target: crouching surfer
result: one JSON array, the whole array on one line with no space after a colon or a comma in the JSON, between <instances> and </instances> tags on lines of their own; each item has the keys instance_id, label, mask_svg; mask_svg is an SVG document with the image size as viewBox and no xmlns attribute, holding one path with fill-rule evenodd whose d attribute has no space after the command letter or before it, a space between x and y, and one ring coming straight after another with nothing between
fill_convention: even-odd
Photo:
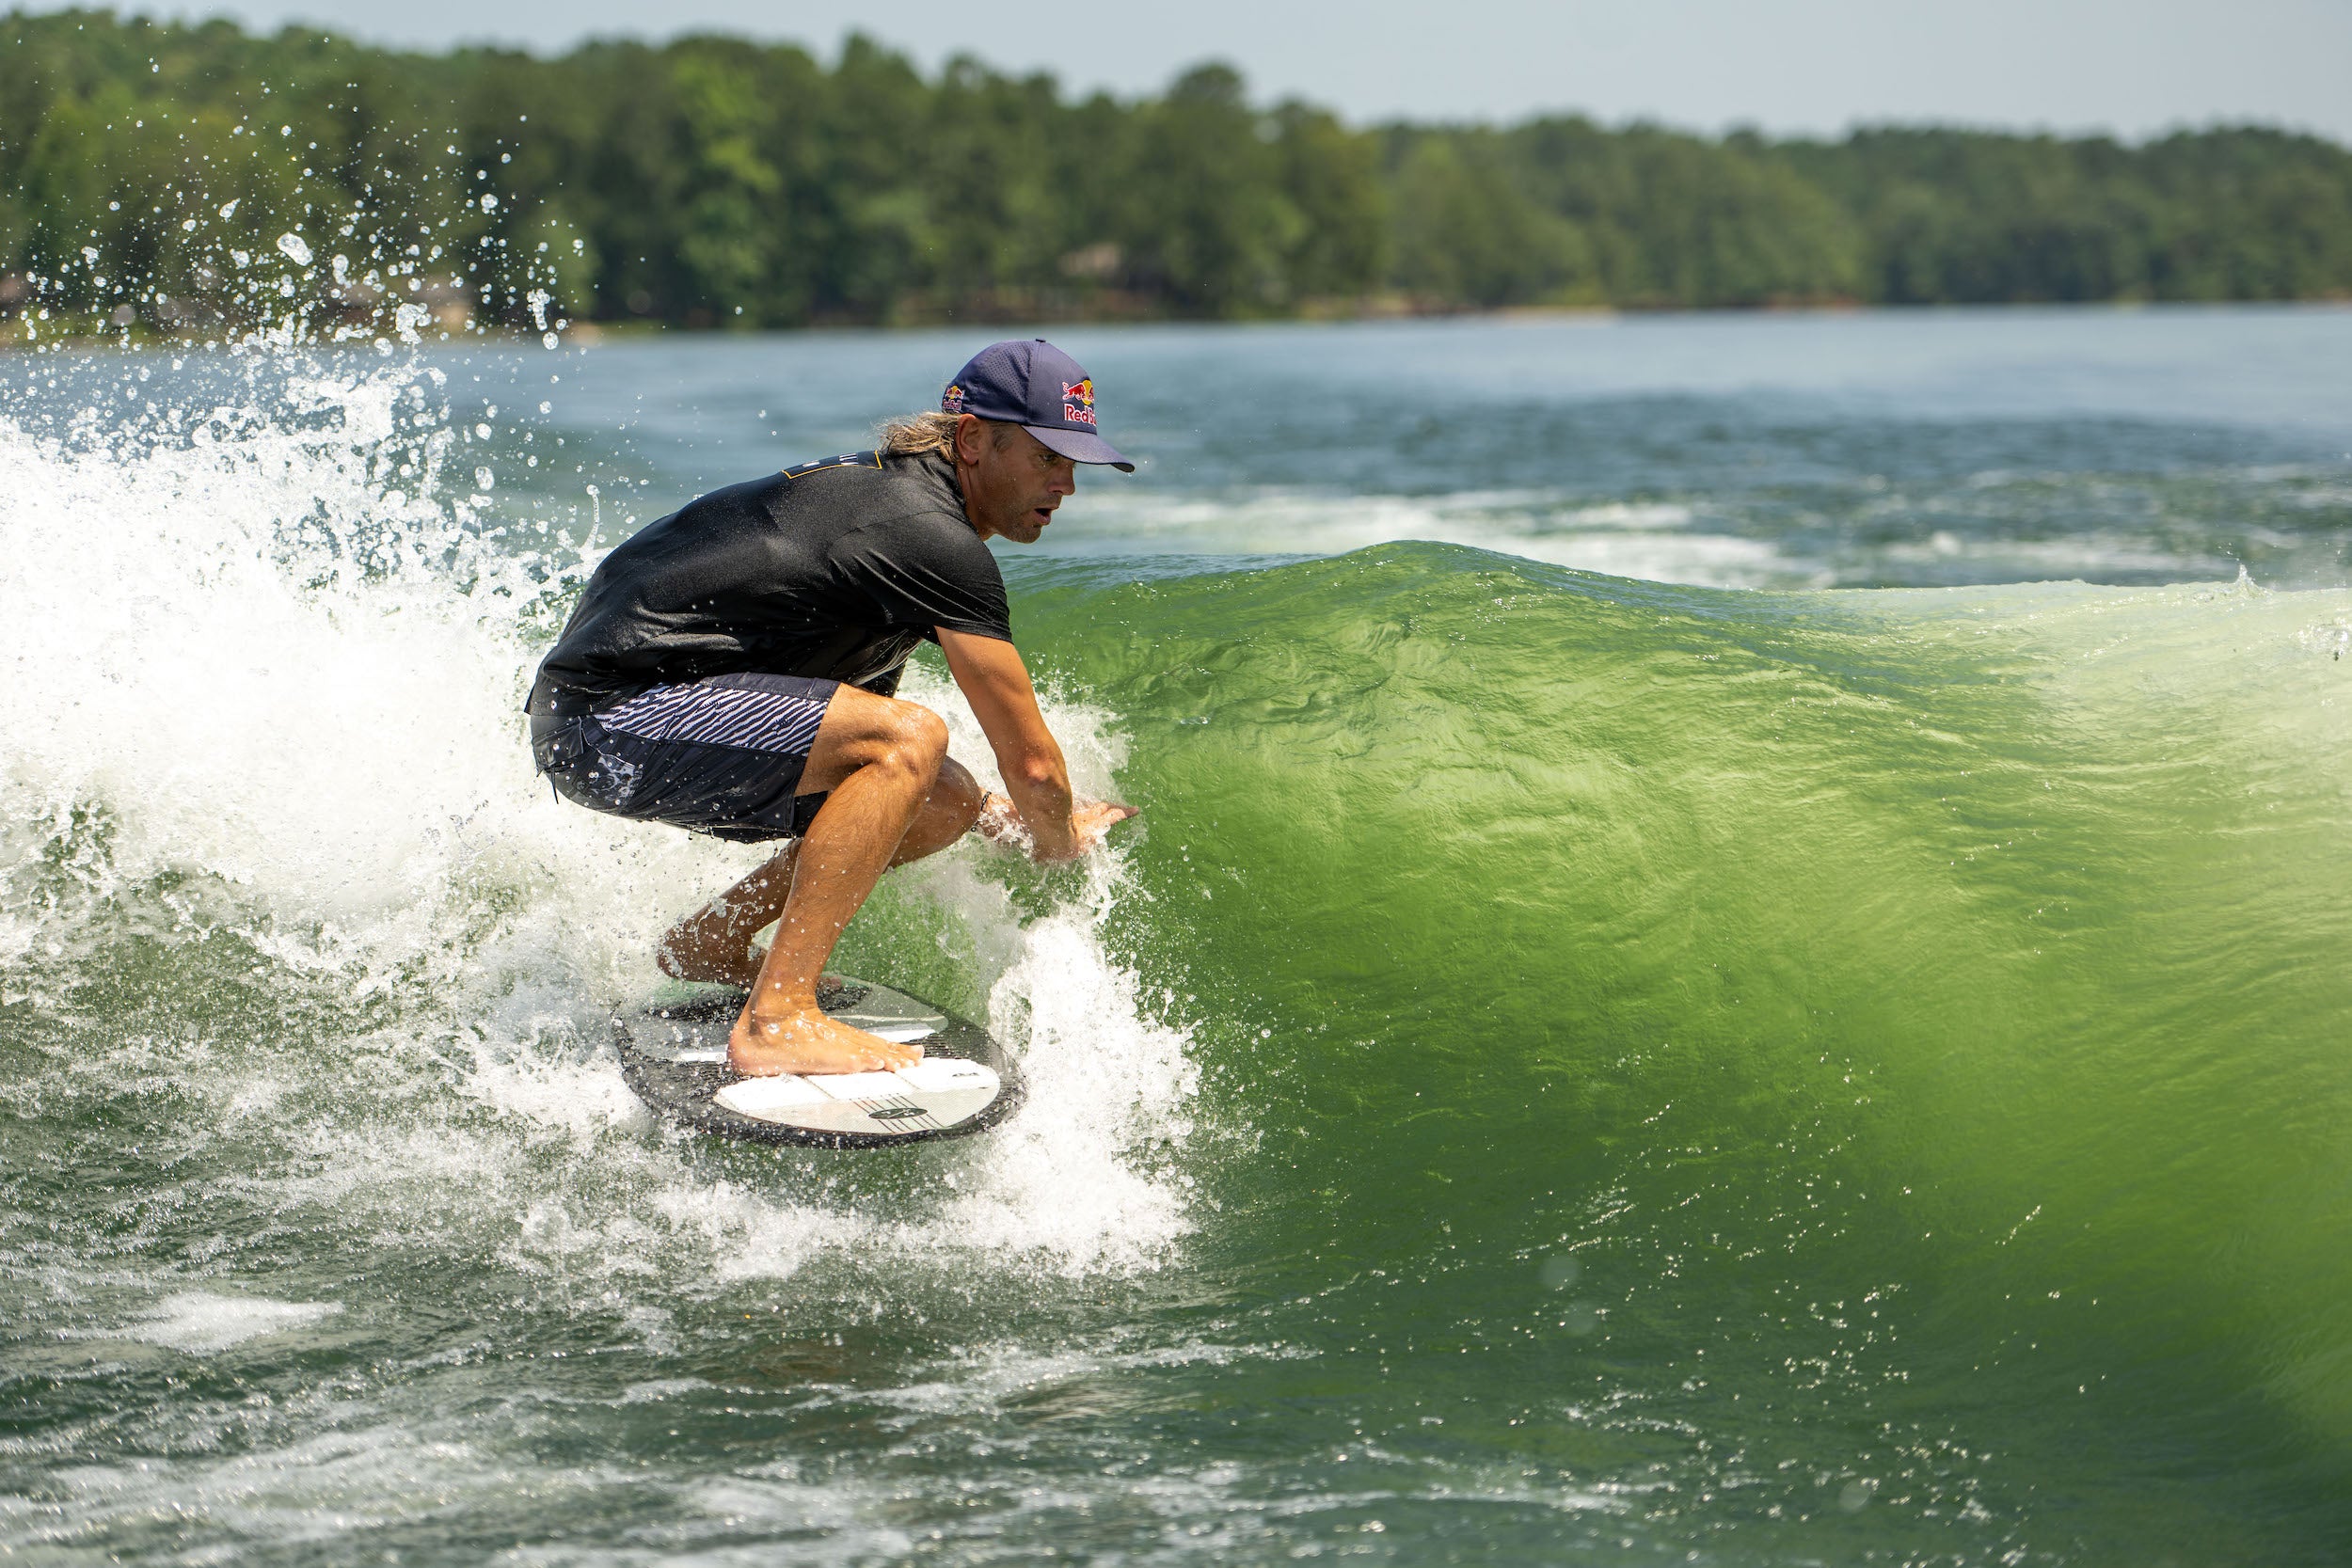
<instances>
[{"instance_id":1,"label":"crouching surfer","mask_svg":"<svg viewBox=\"0 0 2352 1568\"><path fill-rule=\"evenodd\" d=\"M1134 468L1096 430L1092 380L1066 355L1039 340L995 343L976 356L946 388L940 410L892 423L876 451L825 459L708 494L646 527L604 558L539 673L528 703L534 759L566 799L615 816L663 822L736 842L788 841L773 859L667 933L657 960L674 977L743 985L751 993L730 1037L730 1064L742 1074L855 1072L910 1066L922 1053L832 1021L817 1005L817 981L839 937L885 869L937 852L976 828L993 836L1024 835L1041 862L1078 857L1133 808L1077 798L1011 636L1007 594L987 539L1034 543L1074 487L1077 464ZM894 696L907 657L925 640L934 640L989 740L1009 798L989 794L947 752L947 727L934 712ZM771 920L778 928L763 958L750 942Z\"/></svg>"}]
</instances>

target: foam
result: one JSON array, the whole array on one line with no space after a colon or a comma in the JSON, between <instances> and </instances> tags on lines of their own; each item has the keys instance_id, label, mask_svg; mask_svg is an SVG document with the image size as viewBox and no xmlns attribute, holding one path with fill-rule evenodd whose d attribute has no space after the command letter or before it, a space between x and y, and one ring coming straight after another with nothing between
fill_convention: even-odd
<instances>
[{"instance_id":1,"label":"foam","mask_svg":"<svg viewBox=\"0 0 2352 1568\"><path fill-rule=\"evenodd\" d=\"M1015 1402L1057 1386L1113 1374L1197 1366L1221 1368L1250 1361L1312 1359L1317 1352L1287 1345L1226 1344L1196 1339L1132 1351L1105 1345L1042 1353L1009 1344L968 1350L929 1370L937 1375L894 1387L858 1391L856 1398L882 1404L906 1417L997 1414Z\"/></svg>"},{"instance_id":2,"label":"foam","mask_svg":"<svg viewBox=\"0 0 2352 1568\"><path fill-rule=\"evenodd\" d=\"M1058 523L1049 544L1062 554L1152 549L1181 553L1327 555L1404 541L1449 543L1618 576L1709 587L1799 587L1826 585L1831 576L1822 564L1793 558L1769 541L1709 531L1692 507L1672 501L1595 501L1542 491L1461 491L1428 497L1346 494L1264 486L1216 499L1147 495L1104 498L1068 524Z\"/></svg>"},{"instance_id":3,"label":"foam","mask_svg":"<svg viewBox=\"0 0 2352 1568\"><path fill-rule=\"evenodd\" d=\"M584 1497L600 1478L588 1469L518 1468L464 1443L372 1426L354 1431L336 1431L234 1455L158 1455L133 1463L72 1465L46 1472L41 1496L0 1498L0 1548L13 1552L103 1548L150 1538L161 1520L232 1556L241 1540L281 1550L292 1544L339 1543L354 1548L373 1532L412 1518L419 1507L489 1506L523 1483Z\"/></svg>"},{"instance_id":4,"label":"foam","mask_svg":"<svg viewBox=\"0 0 2352 1568\"><path fill-rule=\"evenodd\" d=\"M977 1400L940 1385L868 1394L897 1441L882 1454L773 1442L764 1456L714 1471L696 1444L667 1463L568 1462L545 1455L563 1444L489 1441L447 1408L481 1400L480 1388L429 1378L375 1398L306 1400L303 1416L330 1429L290 1437L267 1412L232 1452L177 1449L121 1463L67 1463L43 1471L40 1487L0 1497L0 1550L28 1556L188 1556L209 1560L266 1552L347 1558L397 1538L441 1556L465 1555L488 1535L519 1542L513 1554L530 1562L617 1564L664 1560L866 1564L932 1554L949 1560L999 1558L1040 1541L1069 1541L1073 1519L1120 1519L1154 1560L1212 1561L1306 1555L1329 1541L1328 1524L1375 1519L1390 1507L1447 1507L1473 1529L1502 1508L1566 1514L1632 1514L1645 1488L1578 1483L1517 1462L1487 1465L1394 1453L1359 1436L1339 1450L1366 1473L1356 1485L1267 1486L1263 1465L1157 1452L1139 1439L1096 1439L1082 1465L1066 1464L1062 1422L1031 1418L988 1433L979 1450L1001 1457L1037 1452L1040 1462L979 1466L944 1494L920 1487L906 1465L939 1444L972 1446L971 1417L1000 1420L1006 1407L1038 1386L1154 1367L1233 1364L1257 1349L1178 1346L1160 1356L1063 1357L1049 1365L985 1355L940 1369L984 1386ZM695 1378L630 1384L613 1402L696 1413L742 1397Z\"/></svg>"},{"instance_id":5,"label":"foam","mask_svg":"<svg viewBox=\"0 0 2352 1568\"><path fill-rule=\"evenodd\" d=\"M1115 842L1064 874L1077 879L1058 909L1041 919L1015 923L1004 888L978 875L971 849L912 867L914 883L983 941L978 966L990 977L987 1025L1021 1053L1028 1085L1028 1108L983 1140L979 1175L950 1206L947 1222L983 1246L1028 1254L1063 1272L1156 1267L1189 1227L1187 1187L1180 1175L1145 1169L1129 1152L1158 1140L1182 1141L1192 1132L1189 1106L1199 1082L1184 1032L1149 1017L1135 974L1110 958L1102 931L1128 887L1124 857ZM1074 790L1083 796L1116 800L1115 775L1125 755L1125 740L1100 709L1047 692L1042 700L1049 724L1063 741ZM977 721L952 685L918 673L904 694L941 712L949 723L951 751L993 788L1002 788Z\"/></svg>"},{"instance_id":6,"label":"foam","mask_svg":"<svg viewBox=\"0 0 2352 1568\"><path fill-rule=\"evenodd\" d=\"M75 1338L101 1338L142 1342L195 1354L213 1354L253 1339L304 1329L343 1311L342 1303L293 1302L189 1291L164 1299L151 1313L112 1331L72 1331Z\"/></svg>"}]
</instances>

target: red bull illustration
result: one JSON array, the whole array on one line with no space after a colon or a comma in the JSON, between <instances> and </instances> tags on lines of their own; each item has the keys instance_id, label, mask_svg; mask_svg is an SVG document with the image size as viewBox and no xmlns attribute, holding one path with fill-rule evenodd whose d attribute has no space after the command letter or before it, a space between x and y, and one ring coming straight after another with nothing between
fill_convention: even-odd
<instances>
[{"instance_id":1,"label":"red bull illustration","mask_svg":"<svg viewBox=\"0 0 2352 1568\"><path fill-rule=\"evenodd\" d=\"M1091 378L1088 377L1074 384L1063 384L1063 418L1068 420L1092 426L1097 423L1094 408L1094 392Z\"/></svg>"}]
</instances>

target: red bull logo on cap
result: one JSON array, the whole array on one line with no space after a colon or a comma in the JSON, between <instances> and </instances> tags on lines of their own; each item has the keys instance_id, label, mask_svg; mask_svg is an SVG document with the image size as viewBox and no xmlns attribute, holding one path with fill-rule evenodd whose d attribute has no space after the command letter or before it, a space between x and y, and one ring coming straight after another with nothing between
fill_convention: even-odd
<instances>
[{"instance_id":1,"label":"red bull logo on cap","mask_svg":"<svg viewBox=\"0 0 2352 1568\"><path fill-rule=\"evenodd\" d=\"M1063 416L1066 420L1094 427L1097 422L1094 407L1094 391L1090 376L1073 384L1063 384Z\"/></svg>"},{"instance_id":2,"label":"red bull logo on cap","mask_svg":"<svg viewBox=\"0 0 2352 1568\"><path fill-rule=\"evenodd\" d=\"M959 384L950 384L944 391L941 401L942 412L953 415L961 413L965 396L964 388Z\"/></svg>"}]
</instances>

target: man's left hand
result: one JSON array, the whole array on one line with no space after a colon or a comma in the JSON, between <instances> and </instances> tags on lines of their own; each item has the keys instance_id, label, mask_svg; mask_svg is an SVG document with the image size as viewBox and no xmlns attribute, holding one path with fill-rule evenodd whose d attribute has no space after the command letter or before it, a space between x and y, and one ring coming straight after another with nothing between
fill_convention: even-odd
<instances>
[{"instance_id":1,"label":"man's left hand","mask_svg":"<svg viewBox=\"0 0 2352 1568\"><path fill-rule=\"evenodd\" d=\"M1082 852L1098 847L1104 841L1111 827L1139 814L1139 809L1126 804L1078 798L1073 803L1070 826ZM1030 837L1009 798L989 791L974 826L984 837L999 842Z\"/></svg>"}]
</instances>

